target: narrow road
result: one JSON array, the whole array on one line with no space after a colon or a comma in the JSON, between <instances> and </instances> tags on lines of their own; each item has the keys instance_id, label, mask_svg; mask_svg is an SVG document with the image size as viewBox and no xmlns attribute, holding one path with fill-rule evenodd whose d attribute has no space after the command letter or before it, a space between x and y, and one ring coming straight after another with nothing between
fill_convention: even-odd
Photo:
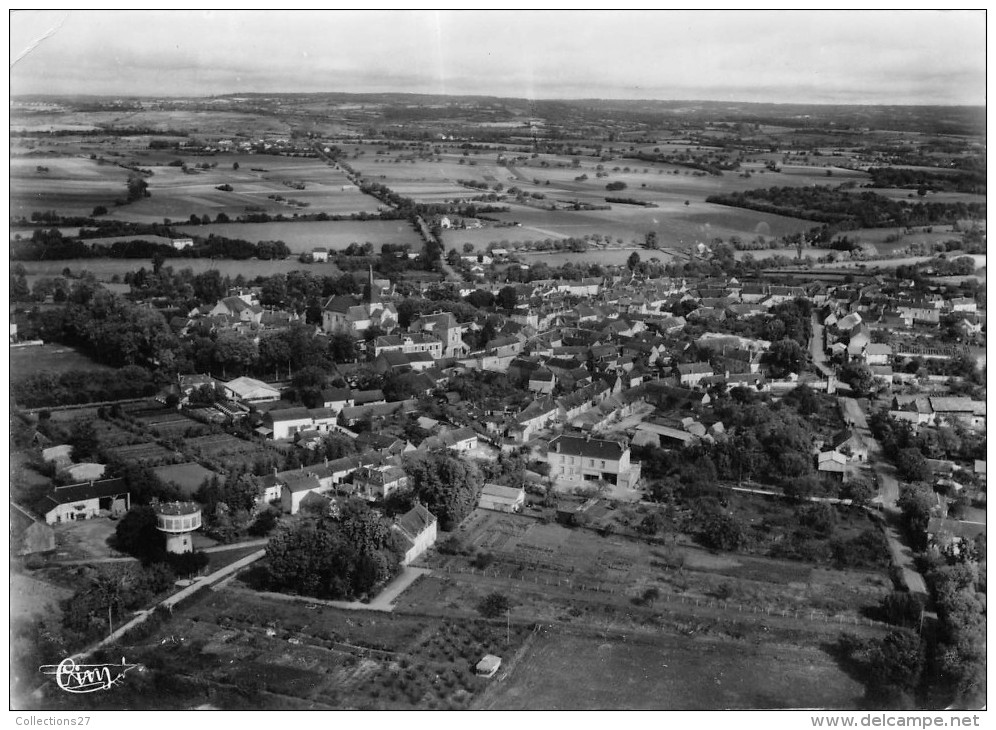
<instances>
[{"instance_id":1,"label":"narrow road","mask_svg":"<svg viewBox=\"0 0 996 730\"><path fill-rule=\"evenodd\" d=\"M810 352L813 364L820 372L824 377L828 378L834 375L833 370L827 366L827 362L823 344L824 336L823 332L824 328L820 322L815 311L812 315L812 332L809 344Z\"/></svg>"},{"instance_id":2,"label":"narrow road","mask_svg":"<svg viewBox=\"0 0 996 730\"><path fill-rule=\"evenodd\" d=\"M866 414L855 399L841 396L838 400L845 419L857 433L865 439L869 449L869 463L875 472L879 493L873 502L881 505L884 520L885 534L893 564L901 570L904 584L911 593L928 594L927 586L921 574L917 572L911 547L907 543L901 525L901 511L897 505L900 493L899 484L894 472L894 468L885 458L880 445L872 435L868 426Z\"/></svg>"},{"instance_id":3,"label":"narrow road","mask_svg":"<svg viewBox=\"0 0 996 730\"><path fill-rule=\"evenodd\" d=\"M193 584L167 597L151 608L138 612L135 617L121 626L112 633L87 649L73 656L76 660L84 659L101 647L120 638L129 631L142 623L161 606L169 609L198 591L216 584L243 568L264 557L266 550L260 550L219 570L197 579Z\"/></svg>"}]
</instances>

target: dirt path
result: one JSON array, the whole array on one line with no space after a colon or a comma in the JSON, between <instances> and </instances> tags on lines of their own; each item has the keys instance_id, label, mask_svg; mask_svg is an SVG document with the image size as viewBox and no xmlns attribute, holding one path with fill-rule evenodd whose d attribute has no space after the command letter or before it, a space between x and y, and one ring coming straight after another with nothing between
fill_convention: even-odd
<instances>
[{"instance_id":1,"label":"dirt path","mask_svg":"<svg viewBox=\"0 0 996 730\"><path fill-rule=\"evenodd\" d=\"M900 493L899 484L894 472L894 467L885 460L881 446L872 435L868 426L866 414L855 399L841 397L839 401L846 420L859 433L865 438L869 448L869 462L875 471L879 488L879 494L875 501L881 505L885 520L885 534L893 564L901 571L903 581L910 592L927 596L928 590L923 577L916 569L913 553L901 529L901 512L897 504Z\"/></svg>"}]
</instances>

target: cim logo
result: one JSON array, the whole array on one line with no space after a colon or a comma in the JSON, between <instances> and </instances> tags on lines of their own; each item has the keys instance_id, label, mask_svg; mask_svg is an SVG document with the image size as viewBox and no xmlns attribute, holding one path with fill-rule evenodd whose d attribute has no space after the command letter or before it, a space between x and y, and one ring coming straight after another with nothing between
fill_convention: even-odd
<instances>
[{"instance_id":1,"label":"cim logo","mask_svg":"<svg viewBox=\"0 0 996 730\"><path fill-rule=\"evenodd\" d=\"M127 664L122 656L120 664L95 664L91 665L79 664L72 658L68 658L56 665L44 665L39 668L43 674L54 677L57 685L66 692L81 694L107 690L122 682L127 672L137 668L143 672L145 667L135 664Z\"/></svg>"}]
</instances>

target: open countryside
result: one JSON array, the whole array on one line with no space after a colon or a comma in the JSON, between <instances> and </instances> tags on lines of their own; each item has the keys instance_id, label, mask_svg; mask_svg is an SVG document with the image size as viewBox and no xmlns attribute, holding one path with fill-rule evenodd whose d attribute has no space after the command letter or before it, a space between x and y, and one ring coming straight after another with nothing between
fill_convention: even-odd
<instances>
[{"instance_id":1,"label":"open countryside","mask_svg":"<svg viewBox=\"0 0 996 730\"><path fill-rule=\"evenodd\" d=\"M365 91L297 91L305 76L349 88L351 73L325 73L365 58L349 13L301 14L209 14L176 36L179 49L227 19L246 46L201 81L174 69L188 89L126 93L128 69L112 92L54 94L53 78L11 98L10 327L11 707L27 712L113 710L653 710L973 711L986 705L987 265L985 106L931 97L876 103L787 100L770 63L813 70L757 32L765 73L733 95L712 87L703 101L670 100L619 55L631 78L599 86L596 64L577 95L538 73L528 95L492 93L519 68L499 35L474 42L508 66L469 92L431 93L368 82L391 67L415 79L392 17L376 30L397 49L355 77ZM84 664L134 663L122 682L98 694L68 694L40 669L71 657ZM249 74L261 38L276 69L293 44L297 61L284 91ZM55 36L12 67L14 77L62 46ZM308 39L333 17L343 24L318 52ZM605 90L648 88L644 98L587 98ZM835 88L864 89L872 64L857 78L834 75ZM894 50L908 68L921 68L926 51ZM118 54L116 41L95 25L76 37L101 39ZM424 44L416 11L410 36Z\"/></svg>"}]
</instances>

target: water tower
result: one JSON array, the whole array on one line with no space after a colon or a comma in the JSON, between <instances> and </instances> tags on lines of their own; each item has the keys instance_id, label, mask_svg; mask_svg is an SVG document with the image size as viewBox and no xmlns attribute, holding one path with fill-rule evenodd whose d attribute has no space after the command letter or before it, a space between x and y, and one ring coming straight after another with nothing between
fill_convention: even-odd
<instances>
[{"instance_id":1,"label":"water tower","mask_svg":"<svg viewBox=\"0 0 996 730\"><path fill-rule=\"evenodd\" d=\"M167 552L177 554L193 552L192 532L200 528L202 523L200 506L193 502L172 502L155 505L155 510L158 530L166 534L166 546Z\"/></svg>"}]
</instances>

